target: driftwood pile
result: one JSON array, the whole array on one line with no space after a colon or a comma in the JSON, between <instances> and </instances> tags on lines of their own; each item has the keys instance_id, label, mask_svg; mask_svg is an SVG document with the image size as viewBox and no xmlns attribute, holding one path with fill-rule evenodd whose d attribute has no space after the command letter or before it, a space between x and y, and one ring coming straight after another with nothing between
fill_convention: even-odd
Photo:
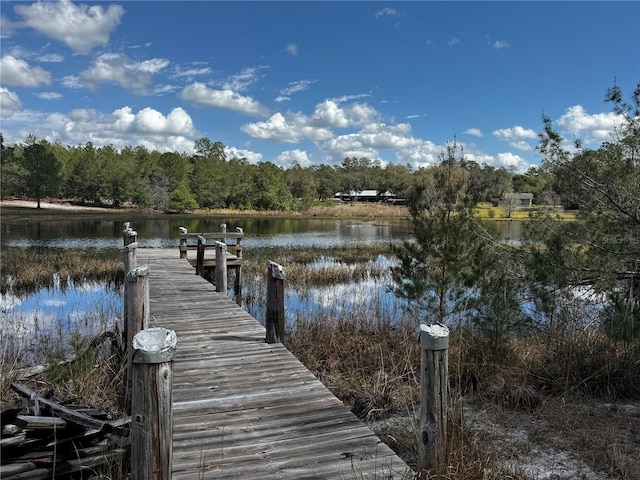
<instances>
[{"instance_id":1,"label":"driftwood pile","mask_svg":"<svg viewBox=\"0 0 640 480\"><path fill-rule=\"evenodd\" d=\"M0 441L1 451L0 479L5 480L27 479L31 480L46 479L83 478L100 477L97 473L117 469L129 451L129 419L110 420L106 413L97 409L61 405L41 396L33 389L21 384L12 384L11 388L23 398L11 401L2 401L1 410L2 435Z\"/></svg>"}]
</instances>

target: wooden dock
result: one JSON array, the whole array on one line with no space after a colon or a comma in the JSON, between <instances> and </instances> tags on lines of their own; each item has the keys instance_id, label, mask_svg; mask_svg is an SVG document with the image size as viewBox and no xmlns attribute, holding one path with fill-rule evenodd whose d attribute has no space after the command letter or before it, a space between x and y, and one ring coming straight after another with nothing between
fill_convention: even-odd
<instances>
[{"instance_id":1,"label":"wooden dock","mask_svg":"<svg viewBox=\"0 0 640 480\"><path fill-rule=\"evenodd\" d=\"M173 479L296 479L305 480L336 479L413 479L413 473L402 460L353 414L281 344L266 344L264 326L223 293L216 293L213 285L196 275L188 260L180 259L177 249L137 249L137 265L149 265L149 284L151 324L176 331L178 341L174 365L173 396Z\"/></svg>"}]
</instances>

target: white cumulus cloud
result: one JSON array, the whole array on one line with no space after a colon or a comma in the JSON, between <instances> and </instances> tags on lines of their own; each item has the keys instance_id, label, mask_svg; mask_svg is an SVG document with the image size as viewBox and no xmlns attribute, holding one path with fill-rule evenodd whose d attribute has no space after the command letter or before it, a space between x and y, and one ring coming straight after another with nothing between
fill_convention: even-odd
<instances>
[{"instance_id":1,"label":"white cumulus cloud","mask_svg":"<svg viewBox=\"0 0 640 480\"><path fill-rule=\"evenodd\" d=\"M84 144L89 141L98 146L111 145L118 149L131 145L140 145L150 150L181 152L189 152L193 150L193 138L196 134L192 120L182 108L175 108L166 116L151 108L145 108L136 113L127 105L108 114L104 114L92 109L77 109L60 119L56 120L57 137L64 143L73 144Z\"/></svg>"},{"instance_id":2,"label":"white cumulus cloud","mask_svg":"<svg viewBox=\"0 0 640 480\"><path fill-rule=\"evenodd\" d=\"M57 92L41 92L36 94L36 98L37 97L44 100L56 100L62 98L61 94Z\"/></svg>"},{"instance_id":3,"label":"white cumulus cloud","mask_svg":"<svg viewBox=\"0 0 640 480\"><path fill-rule=\"evenodd\" d=\"M440 161L439 156L442 151L442 147L437 145L430 141L426 140L419 140L410 146L402 149L397 152L396 157L403 163L408 163L415 169L437 165Z\"/></svg>"},{"instance_id":4,"label":"white cumulus cloud","mask_svg":"<svg viewBox=\"0 0 640 480\"><path fill-rule=\"evenodd\" d=\"M37 88L41 85L49 85L51 82L51 76L49 72L39 67L32 67L25 61L10 55L5 55L0 60L0 73L3 84L21 87Z\"/></svg>"},{"instance_id":5,"label":"white cumulus cloud","mask_svg":"<svg viewBox=\"0 0 640 480\"><path fill-rule=\"evenodd\" d=\"M239 149L235 147L225 147L226 158L230 159L233 158L243 158L247 160L250 164L256 164L262 160L262 154L245 149Z\"/></svg>"},{"instance_id":6,"label":"white cumulus cloud","mask_svg":"<svg viewBox=\"0 0 640 480\"><path fill-rule=\"evenodd\" d=\"M0 118L8 118L12 116L20 110L21 104L20 100L17 94L11 91L4 87L0 87Z\"/></svg>"},{"instance_id":7,"label":"white cumulus cloud","mask_svg":"<svg viewBox=\"0 0 640 480\"><path fill-rule=\"evenodd\" d=\"M272 140L285 143L296 143L306 140L324 140L332 137L333 135L329 129L317 127L310 125L307 117L298 114L292 116L291 120L286 119L282 113L278 112L265 121L245 124L240 129L252 137L267 140Z\"/></svg>"},{"instance_id":8,"label":"white cumulus cloud","mask_svg":"<svg viewBox=\"0 0 640 480\"><path fill-rule=\"evenodd\" d=\"M248 96L244 96L234 91L226 89L221 90L211 89L204 84L199 82L196 82L184 88L179 94L180 98L195 105L220 108L237 111L243 113L254 116L267 116L267 109L254 99Z\"/></svg>"},{"instance_id":9,"label":"white cumulus cloud","mask_svg":"<svg viewBox=\"0 0 640 480\"><path fill-rule=\"evenodd\" d=\"M194 127L191 117L181 108L174 108L166 117L160 112L148 107L141 110L134 118L133 125L136 131L147 133L160 133L174 135L190 135L194 133Z\"/></svg>"},{"instance_id":10,"label":"white cumulus cloud","mask_svg":"<svg viewBox=\"0 0 640 480\"><path fill-rule=\"evenodd\" d=\"M522 140L531 139L536 139L538 136L535 130L525 128L521 126L517 125L511 128L494 130L493 135L497 138L504 141Z\"/></svg>"},{"instance_id":11,"label":"white cumulus cloud","mask_svg":"<svg viewBox=\"0 0 640 480\"><path fill-rule=\"evenodd\" d=\"M25 25L49 37L63 42L75 52L86 54L95 46L108 44L111 33L120 22L124 12L122 6L113 4L104 9L101 5L76 5L68 0L62 0L58 2L47 2L39 1L30 5L16 5L15 10L24 20Z\"/></svg>"},{"instance_id":12,"label":"white cumulus cloud","mask_svg":"<svg viewBox=\"0 0 640 480\"><path fill-rule=\"evenodd\" d=\"M143 61L134 61L126 55L118 53L101 54L90 68L80 73L78 77L65 78L64 83L69 86L73 82L93 90L97 89L100 83L115 83L127 90L140 94L147 94L152 83L154 74L167 67L169 63L167 59L156 58Z\"/></svg>"},{"instance_id":13,"label":"white cumulus cloud","mask_svg":"<svg viewBox=\"0 0 640 480\"><path fill-rule=\"evenodd\" d=\"M560 127L577 137L585 137L582 139L590 143L606 141L611 139L611 135L622 120L618 115L612 112L593 114L588 114L586 110L580 105L576 105L568 108L557 122Z\"/></svg>"},{"instance_id":14,"label":"white cumulus cloud","mask_svg":"<svg viewBox=\"0 0 640 480\"><path fill-rule=\"evenodd\" d=\"M463 133L470 135L480 138L484 137L483 133L482 133L481 129L477 128L469 128Z\"/></svg>"},{"instance_id":15,"label":"white cumulus cloud","mask_svg":"<svg viewBox=\"0 0 640 480\"><path fill-rule=\"evenodd\" d=\"M298 149L283 151L276 159L274 163L279 166L286 168L290 168L297 164L304 168L306 168L312 165L312 162L309 157L306 151Z\"/></svg>"},{"instance_id":16,"label":"white cumulus cloud","mask_svg":"<svg viewBox=\"0 0 640 480\"><path fill-rule=\"evenodd\" d=\"M524 159L518 155L508 152L503 153L498 153L496 160L495 167L503 167L506 169L513 169L515 172L522 173L528 170L532 165Z\"/></svg>"}]
</instances>

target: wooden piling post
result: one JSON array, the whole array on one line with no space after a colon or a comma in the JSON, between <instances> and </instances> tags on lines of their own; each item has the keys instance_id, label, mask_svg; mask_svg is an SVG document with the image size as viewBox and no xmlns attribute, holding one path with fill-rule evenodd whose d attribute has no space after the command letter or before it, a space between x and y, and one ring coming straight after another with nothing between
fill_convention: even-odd
<instances>
[{"instance_id":1,"label":"wooden piling post","mask_svg":"<svg viewBox=\"0 0 640 480\"><path fill-rule=\"evenodd\" d=\"M197 253L195 271L196 275L200 275L200 276L204 277L205 273L204 264L204 260L206 244L206 238L202 235L198 235L197 240L198 238Z\"/></svg>"},{"instance_id":2,"label":"wooden piling post","mask_svg":"<svg viewBox=\"0 0 640 480\"><path fill-rule=\"evenodd\" d=\"M179 245L180 259L186 259L187 257L187 253L188 247L187 242L187 238L182 236L182 233L179 241Z\"/></svg>"},{"instance_id":3,"label":"wooden piling post","mask_svg":"<svg viewBox=\"0 0 640 480\"><path fill-rule=\"evenodd\" d=\"M133 243L137 241L137 232L132 229L130 225L130 222L125 222L123 225L123 234L124 246L126 246Z\"/></svg>"},{"instance_id":4,"label":"wooden piling post","mask_svg":"<svg viewBox=\"0 0 640 480\"><path fill-rule=\"evenodd\" d=\"M216 287L216 292L222 292L226 294L227 290L227 246L224 242L216 241L215 244L216 257L215 264L215 278L214 282Z\"/></svg>"},{"instance_id":5,"label":"wooden piling post","mask_svg":"<svg viewBox=\"0 0 640 480\"><path fill-rule=\"evenodd\" d=\"M141 266L132 270L127 274L125 287L127 302L125 306L127 321L125 328L126 335L125 339L127 348L131 345L134 335L148 326L149 322L149 293L148 286L149 266Z\"/></svg>"},{"instance_id":6,"label":"wooden piling post","mask_svg":"<svg viewBox=\"0 0 640 480\"><path fill-rule=\"evenodd\" d=\"M136 252L138 245L138 241L125 245L124 250L124 270L125 276L131 271L137 267L137 259Z\"/></svg>"},{"instance_id":7,"label":"wooden piling post","mask_svg":"<svg viewBox=\"0 0 640 480\"><path fill-rule=\"evenodd\" d=\"M131 271L137 267L136 249L138 245L137 240L137 232L131 229L130 222L126 222L123 224L124 260L124 272L125 278ZM124 323L126 326L127 307L126 309L127 301L127 290L125 287L124 310ZM126 347L126 339L125 337L125 349Z\"/></svg>"},{"instance_id":8,"label":"wooden piling post","mask_svg":"<svg viewBox=\"0 0 640 480\"><path fill-rule=\"evenodd\" d=\"M419 426L418 465L418 471L425 470L435 472L445 469L447 464L446 451L447 408L448 388L448 364L449 330L446 326L439 324L426 325L422 324L420 328L421 362L421 396Z\"/></svg>"},{"instance_id":9,"label":"wooden piling post","mask_svg":"<svg viewBox=\"0 0 640 480\"><path fill-rule=\"evenodd\" d=\"M129 412L131 409L131 391L132 365L131 363L132 351L131 347L134 336L140 331L148 327L149 321L149 297L148 284L149 266L145 266L135 268L128 273L125 280L125 321L123 335L123 357L126 362L126 374L124 398L125 409Z\"/></svg>"},{"instance_id":10,"label":"wooden piling post","mask_svg":"<svg viewBox=\"0 0 640 480\"><path fill-rule=\"evenodd\" d=\"M236 256L238 260L238 265L236 268L236 272L234 284L234 294L236 298L239 305L241 304L241 299L242 265L242 236L238 236L236 239ZM243 228L240 227L236 227L236 232L240 234L244 234Z\"/></svg>"},{"instance_id":11,"label":"wooden piling post","mask_svg":"<svg viewBox=\"0 0 640 480\"><path fill-rule=\"evenodd\" d=\"M172 398L173 364L177 339L174 331L159 327L155 327L138 332L132 342L133 355L132 386L131 457L131 480L170 480L172 475Z\"/></svg>"},{"instance_id":12,"label":"wooden piling post","mask_svg":"<svg viewBox=\"0 0 640 480\"><path fill-rule=\"evenodd\" d=\"M265 324L266 330L266 343L282 343L284 338L285 329L284 300L284 287L285 273L284 268L275 262L268 261L267 288L267 299Z\"/></svg>"},{"instance_id":13,"label":"wooden piling post","mask_svg":"<svg viewBox=\"0 0 640 480\"><path fill-rule=\"evenodd\" d=\"M124 250L123 254L124 270L125 280L130 271L131 271L137 267L136 251L137 247L137 232L133 231L130 226L130 222L125 222L123 225L123 236ZM129 291L125 286L124 295L124 302L122 328L123 329L122 346L122 354L126 353L129 342L132 339L127 337L128 313L127 308Z\"/></svg>"},{"instance_id":14,"label":"wooden piling post","mask_svg":"<svg viewBox=\"0 0 640 480\"><path fill-rule=\"evenodd\" d=\"M223 223L220 225L221 233L226 233L227 229L227 224L225 223Z\"/></svg>"}]
</instances>

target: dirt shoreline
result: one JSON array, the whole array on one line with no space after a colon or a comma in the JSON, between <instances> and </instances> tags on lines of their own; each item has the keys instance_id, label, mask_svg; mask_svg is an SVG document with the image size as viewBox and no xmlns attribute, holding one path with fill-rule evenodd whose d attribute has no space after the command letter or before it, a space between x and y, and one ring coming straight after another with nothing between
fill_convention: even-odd
<instances>
[{"instance_id":1,"label":"dirt shoreline","mask_svg":"<svg viewBox=\"0 0 640 480\"><path fill-rule=\"evenodd\" d=\"M407 207L373 203L360 202L362 203L348 203L329 206L315 206L306 211L268 211L246 210L212 209L201 209L189 212L185 215L200 216L218 216L253 217L257 216L284 217L313 217L336 218L370 218L409 219L409 213ZM137 208L122 207L118 208L110 207L101 207L75 204L68 201L48 201L41 201L41 210L75 212L125 213L130 212L145 213ZM0 200L0 208L18 208L37 209L37 201L27 200L9 199L11 200ZM172 214L165 212L158 211L149 213L157 215Z\"/></svg>"},{"instance_id":2,"label":"dirt shoreline","mask_svg":"<svg viewBox=\"0 0 640 480\"><path fill-rule=\"evenodd\" d=\"M75 211L118 211L120 210L125 211L125 209L114 209L102 207L85 206L68 203L58 203L41 201L41 209L53 210L52 209L58 210ZM28 200L0 200L0 209L5 208L28 208L37 209L37 202Z\"/></svg>"}]
</instances>

